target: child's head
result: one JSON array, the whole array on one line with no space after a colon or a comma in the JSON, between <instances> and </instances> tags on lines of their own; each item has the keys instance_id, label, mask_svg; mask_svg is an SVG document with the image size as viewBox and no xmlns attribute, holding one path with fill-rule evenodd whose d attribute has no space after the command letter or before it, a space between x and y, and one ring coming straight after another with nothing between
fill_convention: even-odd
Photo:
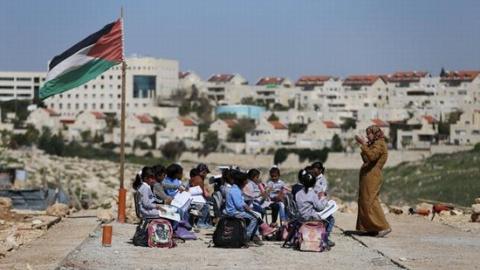
<instances>
[{"instance_id":1,"label":"child's head","mask_svg":"<svg viewBox=\"0 0 480 270\"><path fill-rule=\"evenodd\" d=\"M192 168L194 169L191 169L189 174L190 178L192 178L201 174L199 172L196 168Z\"/></svg>"},{"instance_id":2,"label":"child's head","mask_svg":"<svg viewBox=\"0 0 480 270\"><path fill-rule=\"evenodd\" d=\"M254 168L252 169L250 169L247 173L248 179L249 179L255 182L256 183L258 183L260 174L260 171Z\"/></svg>"},{"instance_id":3,"label":"child's head","mask_svg":"<svg viewBox=\"0 0 480 270\"><path fill-rule=\"evenodd\" d=\"M141 178L143 181L144 182L151 186L154 183L155 179L155 173L152 167L143 167L142 170L141 174Z\"/></svg>"},{"instance_id":4,"label":"child's head","mask_svg":"<svg viewBox=\"0 0 480 270\"><path fill-rule=\"evenodd\" d=\"M316 178L319 175L324 173L325 171L325 169L322 162L318 161L315 162L311 164L312 171Z\"/></svg>"},{"instance_id":5,"label":"child's head","mask_svg":"<svg viewBox=\"0 0 480 270\"><path fill-rule=\"evenodd\" d=\"M166 175L166 168L163 166L159 164L157 165L155 165L152 167L154 171L155 175L155 180L159 182L162 182L164 179Z\"/></svg>"},{"instance_id":6,"label":"child's head","mask_svg":"<svg viewBox=\"0 0 480 270\"><path fill-rule=\"evenodd\" d=\"M302 175L304 174L304 171L309 172L313 171L311 166L307 166L303 169L299 170L298 174L297 179L299 183L303 184L303 179Z\"/></svg>"},{"instance_id":7,"label":"child's head","mask_svg":"<svg viewBox=\"0 0 480 270\"><path fill-rule=\"evenodd\" d=\"M166 175L171 179L181 179L183 174L183 168L178 164L173 163L166 168Z\"/></svg>"},{"instance_id":8,"label":"child's head","mask_svg":"<svg viewBox=\"0 0 480 270\"><path fill-rule=\"evenodd\" d=\"M308 192L308 189L314 186L316 182L316 179L313 173L306 170L303 170L299 173L301 181L304 187L305 192Z\"/></svg>"},{"instance_id":9,"label":"child's head","mask_svg":"<svg viewBox=\"0 0 480 270\"><path fill-rule=\"evenodd\" d=\"M242 188L244 187L248 179L247 180L247 175L244 173L236 170L232 170L230 175L233 180L233 183L239 187Z\"/></svg>"},{"instance_id":10,"label":"child's head","mask_svg":"<svg viewBox=\"0 0 480 270\"><path fill-rule=\"evenodd\" d=\"M272 182L277 182L279 180L280 176L280 171L278 167L275 166L273 167L269 170L270 180L274 181Z\"/></svg>"}]
</instances>

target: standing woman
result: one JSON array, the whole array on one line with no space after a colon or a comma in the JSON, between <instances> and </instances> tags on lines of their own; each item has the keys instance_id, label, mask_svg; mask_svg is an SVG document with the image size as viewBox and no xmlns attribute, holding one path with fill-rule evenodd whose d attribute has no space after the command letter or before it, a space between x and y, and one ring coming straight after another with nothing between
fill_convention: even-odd
<instances>
[{"instance_id":1,"label":"standing woman","mask_svg":"<svg viewBox=\"0 0 480 270\"><path fill-rule=\"evenodd\" d=\"M392 231L386 219L380 204L379 197L379 193L382 182L382 169L388 158L388 152L387 147L382 130L377 125L373 125L366 128L367 142L360 136L355 136L355 140L361 145L361 153L363 164L360 169L359 184L358 211L356 230L365 232L376 235L378 237L383 237Z\"/></svg>"}]
</instances>

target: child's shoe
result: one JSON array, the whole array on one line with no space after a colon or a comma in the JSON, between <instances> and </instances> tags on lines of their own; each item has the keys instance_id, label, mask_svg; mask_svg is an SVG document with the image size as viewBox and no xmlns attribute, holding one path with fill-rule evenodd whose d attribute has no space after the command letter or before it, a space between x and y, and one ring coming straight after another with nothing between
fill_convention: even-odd
<instances>
[{"instance_id":1,"label":"child's shoe","mask_svg":"<svg viewBox=\"0 0 480 270\"><path fill-rule=\"evenodd\" d=\"M212 228L212 225L211 225L207 223L198 223L197 226L199 228L205 229L209 229Z\"/></svg>"},{"instance_id":2,"label":"child's shoe","mask_svg":"<svg viewBox=\"0 0 480 270\"><path fill-rule=\"evenodd\" d=\"M255 235L252 240L253 244L257 245L258 246L263 246L264 244L257 235Z\"/></svg>"}]
</instances>

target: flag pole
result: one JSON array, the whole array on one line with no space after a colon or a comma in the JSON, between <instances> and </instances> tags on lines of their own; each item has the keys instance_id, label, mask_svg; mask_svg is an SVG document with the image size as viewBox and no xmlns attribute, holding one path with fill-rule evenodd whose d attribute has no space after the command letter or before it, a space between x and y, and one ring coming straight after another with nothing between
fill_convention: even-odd
<instances>
[{"instance_id":1,"label":"flag pole","mask_svg":"<svg viewBox=\"0 0 480 270\"><path fill-rule=\"evenodd\" d=\"M125 88L126 74L126 66L124 46L124 16L123 5L121 8L121 15L122 37L122 53L123 51L121 68L122 72L121 107L120 136L120 184L118 206L118 214L117 221L120 223L125 223L125 219L126 197L126 190L124 187L124 174L125 152L125 98L126 92Z\"/></svg>"}]
</instances>

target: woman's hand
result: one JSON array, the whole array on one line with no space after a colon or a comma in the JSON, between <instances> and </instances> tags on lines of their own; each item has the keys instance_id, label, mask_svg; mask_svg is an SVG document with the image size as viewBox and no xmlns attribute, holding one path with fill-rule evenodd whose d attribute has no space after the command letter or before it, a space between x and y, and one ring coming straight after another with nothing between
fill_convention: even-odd
<instances>
[{"instance_id":1,"label":"woman's hand","mask_svg":"<svg viewBox=\"0 0 480 270\"><path fill-rule=\"evenodd\" d=\"M365 140L361 137L357 135L355 135L355 139L360 145L364 145L365 144Z\"/></svg>"},{"instance_id":2,"label":"woman's hand","mask_svg":"<svg viewBox=\"0 0 480 270\"><path fill-rule=\"evenodd\" d=\"M319 191L317 195L319 199L322 199L324 197L324 193L325 192L321 191L320 192Z\"/></svg>"},{"instance_id":3,"label":"woman's hand","mask_svg":"<svg viewBox=\"0 0 480 270\"><path fill-rule=\"evenodd\" d=\"M164 208L159 205L157 205L157 209L162 212L166 213L167 212Z\"/></svg>"}]
</instances>

